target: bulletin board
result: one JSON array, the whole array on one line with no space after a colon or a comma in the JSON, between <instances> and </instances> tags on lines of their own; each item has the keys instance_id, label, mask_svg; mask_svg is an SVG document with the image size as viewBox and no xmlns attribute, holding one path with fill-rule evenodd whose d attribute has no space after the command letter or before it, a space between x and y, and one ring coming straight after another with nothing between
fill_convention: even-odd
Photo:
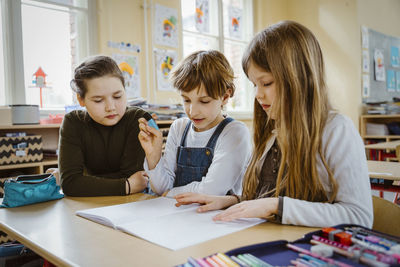
<instances>
[{"instance_id":1,"label":"bulletin board","mask_svg":"<svg viewBox=\"0 0 400 267\"><path fill-rule=\"evenodd\" d=\"M400 98L400 38L398 37L390 36L362 26L362 95L363 103L371 103L387 101L392 101L394 96Z\"/></svg>"}]
</instances>

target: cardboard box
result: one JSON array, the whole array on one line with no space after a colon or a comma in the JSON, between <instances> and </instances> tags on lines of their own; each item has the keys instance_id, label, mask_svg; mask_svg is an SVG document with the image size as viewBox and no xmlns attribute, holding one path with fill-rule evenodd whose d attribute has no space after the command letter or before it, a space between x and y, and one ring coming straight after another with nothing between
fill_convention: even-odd
<instances>
[{"instance_id":1,"label":"cardboard box","mask_svg":"<svg viewBox=\"0 0 400 267\"><path fill-rule=\"evenodd\" d=\"M0 125L4 125L9 126L7 125L12 125L12 111L11 107L7 106L0 106Z\"/></svg>"},{"instance_id":2,"label":"cardboard box","mask_svg":"<svg viewBox=\"0 0 400 267\"><path fill-rule=\"evenodd\" d=\"M27 136L4 137L0 137L0 165L6 165L24 163L40 162L43 158L42 143L42 135L25 135Z\"/></svg>"}]
</instances>

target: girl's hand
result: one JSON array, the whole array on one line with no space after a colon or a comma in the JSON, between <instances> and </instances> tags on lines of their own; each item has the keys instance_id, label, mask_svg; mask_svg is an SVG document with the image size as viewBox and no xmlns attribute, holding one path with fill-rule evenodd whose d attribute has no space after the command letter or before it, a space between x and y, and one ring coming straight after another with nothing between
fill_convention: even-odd
<instances>
[{"instance_id":1,"label":"girl's hand","mask_svg":"<svg viewBox=\"0 0 400 267\"><path fill-rule=\"evenodd\" d=\"M278 205L279 201L278 198L263 198L254 200L244 201L233 206L215 216L212 220L230 221L241 218L266 218L278 212Z\"/></svg>"},{"instance_id":2,"label":"girl's hand","mask_svg":"<svg viewBox=\"0 0 400 267\"><path fill-rule=\"evenodd\" d=\"M153 128L149 126L147 120L143 118L139 118L139 125L140 130L138 138L145 153L149 169L154 169L161 157L162 151L162 145L163 141L162 132Z\"/></svg>"},{"instance_id":3,"label":"girl's hand","mask_svg":"<svg viewBox=\"0 0 400 267\"><path fill-rule=\"evenodd\" d=\"M141 192L147 187L148 181L148 177L145 171L138 171L130 176L128 179L128 180L130 187L130 192L131 194ZM129 188L126 188L126 192L128 193L129 192ZM127 185L126 185L127 187L129 186Z\"/></svg>"},{"instance_id":4,"label":"girl's hand","mask_svg":"<svg viewBox=\"0 0 400 267\"><path fill-rule=\"evenodd\" d=\"M60 179L60 175L59 170L58 168L51 168L47 169L45 173L51 173L56 179L56 181L57 185L61 185Z\"/></svg>"},{"instance_id":5,"label":"girl's hand","mask_svg":"<svg viewBox=\"0 0 400 267\"><path fill-rule=\"evenodd\" d=\"M237 198L233 196L214 196L202 194L194 193L185 193L174 196L177 202L175 206L187 205L195 203L198 203L202 205L197 210L198 212L202 212L222 209L228 207L237 203Z\"/></svg>"}]
</instances>

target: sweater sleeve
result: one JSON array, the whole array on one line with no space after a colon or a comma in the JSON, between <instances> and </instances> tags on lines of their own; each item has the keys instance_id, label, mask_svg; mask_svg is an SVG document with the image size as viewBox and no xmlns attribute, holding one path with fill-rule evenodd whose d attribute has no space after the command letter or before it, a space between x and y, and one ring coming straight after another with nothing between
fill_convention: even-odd
<instances>
[{"instance_id":1,"label":"sweater sleeve","mask_svg":"<svg viewBox=\"0 0 400 267\"><path fill-rule=\"evenodd\" d=\"M82 123L84 123L71 113L65 116L60 130L59 153L59 167L61 179L61 185L64 193L69 196L95 196L118 195L125 195L125 179L109 179L85 174L85 170L82 132L84 131Z\"/></svg>"},{"instance_id":2,"label":"sweater sleeve","mask_svg":"<svg viewBox=\"0 0 400 267\"><path fill-rule=\"evenodd\" d=\"M241 187L243 175L251 153L251 140L248 128L242 123L237 123L230 124L227 125L219 137L214 152L214 157L206 175L202 179L200 182L195 181L183 186L172 188L167 195L168 197L172 197L178 194L188 192L192 192L215 195L225 195L231 188L235 194L241 194Z\"/></svg>"},{"instance_id":3,"label":"sweater sleeve","mask_svg":"<svg viewBox=\"0 0 400 267\"><path fill-rule=\"evenodd\" d=\"M373 217L371 191L364 147L360 137L352 122L347 118L341 115L336 115L334 119L334 123L327 124L323 138L323 152L328 165L333 173L334 178L337 182L338 190L334 203L325 203L311 202L285 197L283 208L282 223L287 224L302 225L318 227L323 227L341 224L357 224L368 227L372 227ZM330 187L327 174L320 159L319 158L318 172L325 189L330 196Z\"/></svg>"}]
</instances>

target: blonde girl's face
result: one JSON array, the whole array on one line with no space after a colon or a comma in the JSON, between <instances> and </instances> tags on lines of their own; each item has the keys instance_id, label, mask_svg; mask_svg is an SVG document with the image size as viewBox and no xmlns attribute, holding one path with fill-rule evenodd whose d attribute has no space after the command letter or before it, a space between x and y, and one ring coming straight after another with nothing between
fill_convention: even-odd
<instances>
[{"instance_id":1,"label":"blonde girl's face","mask_svg":"<svg viewBox=\"0 0 400 267\"><path fill-rule=\"evenodd\" d=\"M189 92L185 92L181 91L181 95L183 99L184 106L185 112L194 125L195 130L200 132L208 130L219 124L224 118L222 114L222 107L228 102L230 95L230 90L227 90L227 93L222 97L215 99L209 96L203 86L201 86L200 90L194 89Z\"/></svg>"},{"instance_id":2,"label":"blonde girl's face","mask_svg":"<svg viewBox=\"0 0 400 267\"><path fill-rule=\"evenodd\" d=\"M78 96L78 100L81 106L86 108L91 118L98 123L107 126L112 126L118 123L125 113L127 104L127 101L124 87L120 79L112 76L105 76L92 79L86 81L87 91L85 96L83 99Z\"/></svg>"},{"instance_id":3,"label":"blonde girl's face","mask_svg":"<svg viewBox=\"0 0 400 267\"><path fill-rule=\"evenodd\" d=\"M252 62L250 62L248 70L248 75L249 79L253 84L255 88L255 97L257 101L263 109L268 115L268 117L272 119L276 119L276 110L273 109L273 105L276 98L276 87L274 79L271 73L266 71Z\"/></svg>"}]
</instances>

